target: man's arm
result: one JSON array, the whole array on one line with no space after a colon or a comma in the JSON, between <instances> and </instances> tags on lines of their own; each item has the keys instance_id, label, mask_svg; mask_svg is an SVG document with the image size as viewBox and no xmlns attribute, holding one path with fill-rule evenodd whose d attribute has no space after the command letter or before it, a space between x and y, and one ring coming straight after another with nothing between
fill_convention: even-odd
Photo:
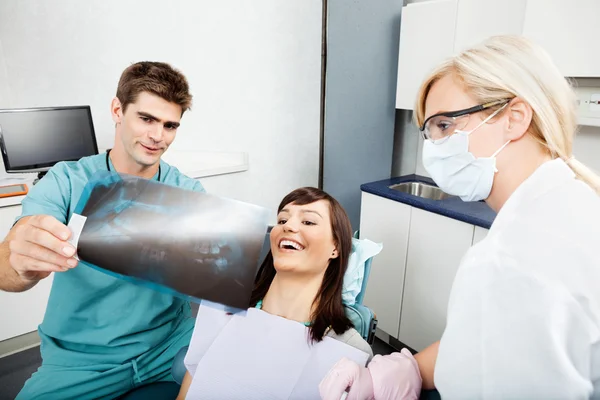
<instances>
[{"instance_id":1,"label":"man's arm","mask_svg":"<svg viewBox=\"0 0 600 400\"><path fill-rule=\"evenodd\" d=\"M32 288L39 280L33 280L27 281L22 279L20 275L13 269L10 263L10 241L14 239L15 235L15 228L31 217L25 217L18 222L11 230L5 239L0 245L0 289L5 291L14 292L21 292Z\"/></svg>"},{"instance_id":2,"label":"man's arm","mask_svg":"<svg viewBox=\"0 0 600 400\"><path fill-rule=\"evenodd\" d=\"M429 346L414 356L417 362L419 367L419 371L422 379L422 388L428 390L435 389L434 378L434 371L440 342L439 341Z\"/></svg>"},{"instance_id":3,"label":"man's arm","mask_svg":"<svg viewBox=\"0 0 600 400\"><path fill-rule=\"evenodd\" d=\"M31 187L29 192L22 202L22 213L17 222L0 245L0 290L18 292L27 290L36 285L39 280L45 278L52 272L64 271L77 263L73 257L75 249L65 241L70 237L70 229L65 225L67 216L71 190L68 169L66 163L58 163L35 185ZM67 261L71 262L70 266Z\"/></svg>"},{"instance_id":4,"label":"man's arm","mask_svg":"<svg viewBox=\"0 0 600 400\"><path fill-rule=\"evenodd\" d=\"M186 397L190 386L192 381L192 378L188 371L186 372L183 380L181 386L180 391L176 400L184 400Z\"/></svg>"},{"instance_id":5,"label":"man's arm","mask_svg":"<svg viewBox=\"0 0 600 400\"><path fill-rule=\"evenodd\" d=\"M65 241L71 236L69 228L51 216L45 215L22 217L11 230L5 239L0 245L0 290L15 292L21 292L29 289L36 285L38 281L45 278L52 272L63 272L77 265L77 260L71 257L75 254L75 248Z\"/></svg>"}]
</instances>

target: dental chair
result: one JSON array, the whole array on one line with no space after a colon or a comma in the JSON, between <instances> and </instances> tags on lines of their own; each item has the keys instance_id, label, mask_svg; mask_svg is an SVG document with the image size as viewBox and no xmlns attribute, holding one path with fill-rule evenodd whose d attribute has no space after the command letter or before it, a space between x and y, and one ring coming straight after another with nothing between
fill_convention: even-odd
<instances>
[{"instance_id":1,"label":"dental chair","mask_svg":"<svg viewBox=\"0 0 600 400\"><path fill-rule=\"evenodd\" d=\"M372 257L364 262L364 276L360 292L355 300L355 304L351 305L345 305L347 317L351 320L355 328L368 343L372 345L374 340L377 323L377 319L375 313L369 308L364 305L363 302L370 273L372 261ZM359 231L354 232L354 238L359 239Z\"/></svg>"}]
</instances>

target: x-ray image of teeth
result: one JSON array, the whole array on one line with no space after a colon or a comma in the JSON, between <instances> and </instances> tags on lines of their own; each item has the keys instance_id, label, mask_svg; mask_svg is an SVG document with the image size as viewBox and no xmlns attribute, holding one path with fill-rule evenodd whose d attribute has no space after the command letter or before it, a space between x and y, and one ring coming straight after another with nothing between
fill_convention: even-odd
<instances>
[{"instance_id":1,"label":"x-ray image of teeth","mask_svg":"<svg viewBox=\"0 0 600 400\"><path fill-rule=\"evenodd\" d=\"M130 281L196 301L203 299L240 309L247 308L259 263L259 259L268 225L268 210L261 207L208 194L189 191L137 177L103 173L103 177L89 183L75 211L86 218L77 243L77 252L79 259L89 266Z\"/></svg>"}]
</instances>

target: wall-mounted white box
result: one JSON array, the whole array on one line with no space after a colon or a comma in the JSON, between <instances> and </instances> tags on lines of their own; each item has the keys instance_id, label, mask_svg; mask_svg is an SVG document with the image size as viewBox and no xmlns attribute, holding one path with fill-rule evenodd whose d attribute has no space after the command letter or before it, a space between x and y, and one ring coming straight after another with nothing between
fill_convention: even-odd
<instances>
[{"instance_id":1,"label":"wall-mounted white box","mask_svg":"<svg viewBox=\"0 0 600 400\"><path fill-rule=\"evenodd\" d=\"M580 125L592 126L596 126L600 127L600 79L577 79L574 88L577 96L578 114L578 121Z\"/></svg>"}]
</instances>

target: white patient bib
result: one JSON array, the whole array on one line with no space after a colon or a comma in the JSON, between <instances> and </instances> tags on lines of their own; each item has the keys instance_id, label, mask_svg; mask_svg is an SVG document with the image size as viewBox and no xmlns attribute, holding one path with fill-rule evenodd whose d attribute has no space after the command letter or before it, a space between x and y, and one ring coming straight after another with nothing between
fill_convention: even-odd
<instances>
[{"instance_id":1,"label":"white patient bib","mask_svg":"<svg viewBox=\"0 0 600 400\"><path fill-rule=\"evenodd\" d=\"M354 360L361 365L365 365L369 357L367 353L327 336L319 343L310 342L308 328L297 322L278 317L257 309L251 308L246 313L232 316L219 327L216 337L212 334L200 344L205 350L194 369L193 380L186 399L224 399L265 400L294 399L301 400L320 399L318 388L319 383L337 361L344 357ZM202 321L198 319L190 351L194 351L195 337L202 335ZM204 314L221 312L213 309L205 310L200 308L199 317ZM213 336L214 340L207 345Z\"/></svg>"}]
</instances>

